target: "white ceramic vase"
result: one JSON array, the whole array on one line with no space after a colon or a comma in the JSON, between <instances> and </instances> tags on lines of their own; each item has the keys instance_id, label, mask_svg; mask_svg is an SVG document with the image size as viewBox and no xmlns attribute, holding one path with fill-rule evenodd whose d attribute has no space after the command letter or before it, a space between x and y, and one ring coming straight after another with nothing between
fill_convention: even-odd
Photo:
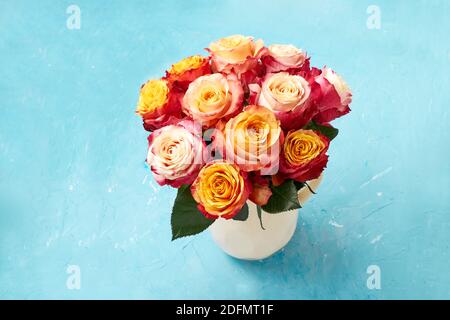
<instances>
[{"instance_id":1,"label":"white ceramic vase","mask_svg":"<svg viewBox=\"0 0 450 320\"><path fill-rule=\"evenodd\" d=\"M256 205L248 200L249 214L247 221L242 221L219 219L212 224L209 229L213 239L220 248L229 255L239 259L248 260L258 260L266 258L272 255L284 247L291 239L296 229L298 216L298 210L288 211L276 214L272 214L262 211L262 222L265 230L262 229L257 214ZM299 201L302 206L308 201L312 194L306 186L299 191ZM319 178L309 181L308 183L312 190L316 191L323 178L322 174Z\"/></svg>"}]
</instances>

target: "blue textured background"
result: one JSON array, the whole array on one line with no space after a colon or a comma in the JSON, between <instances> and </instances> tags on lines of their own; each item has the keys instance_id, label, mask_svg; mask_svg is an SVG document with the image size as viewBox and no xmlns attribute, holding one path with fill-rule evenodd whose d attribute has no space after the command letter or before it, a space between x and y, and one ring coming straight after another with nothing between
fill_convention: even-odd
<instances>
[{"instance_id":1,"label":"blue textured background","mask_svg":"<svg viewBox=\"0 0 450 320\"><path fill-rule=\"evenodd\" d=\"M75 1L81 9L81 30L67 30L66 25L68 1L0 1L0 298L292 298L296 299L349 298L450 298L450 154L449 150L450 64L449 23L450 1L259 1ZM307 50L316 66L330 65L344 76L354 91L353 113L334 123L342 130L330 149L331 159L318 195L302 209L297 232L284 251L263 262L241 262L228 257L215 246L208 233L170 243L170 209L176 191L157 186L144 165L146 136L139 119L133 114L140 84L149 78L159 77L170 64L188 55L201 52L213 40L236 32L263 38L266 43L292 43ZM366 8L371 4L380 5L382 16L381 30L368 30ZM68 290L66 268L70 263L81 267L81 290ZM381 267L381 290L368 290L366 268L373 263Z\"/></svg>"}]
</instances>

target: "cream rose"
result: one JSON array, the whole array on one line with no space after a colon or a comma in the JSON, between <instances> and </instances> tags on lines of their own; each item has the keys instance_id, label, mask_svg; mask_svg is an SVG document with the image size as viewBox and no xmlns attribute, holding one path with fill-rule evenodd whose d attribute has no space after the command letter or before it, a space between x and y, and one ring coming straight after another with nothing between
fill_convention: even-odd
<instances>
[{"instance_id":1,"label":"cream rose","mask_svg":"<svg viewBox=\"0 0 450 320\"><path fill-rule=\"evenodd\" d=\"M268 72L272 73L281 71L285 71L291 69L297 69L302 67L305 62L307 58L306 53L294 46L289 44L287 45L275 44L268 47L267 53L263 59L263 61L266 66Z\"/></svg>"},{"instance_id":2,"label":"cream rose","mask_svg":"<svg viewBox=\"0 0 450 320\"><path fill-rule=\"evenodd\" d=\"M177 188L184 184L190 184L194 181L204 162L206 155L206 146L200 136L201 132L200 128L196 128L193 122L188 120L184 120L175 125L169 125L155 131L149 136L149 146L147 158L147 162L158 184L163 185L167 184Z\"/></svg>"},{"instance_id":3,"label":"cream rose","mask_svg":"<svg viewBox=\"0 0 450 320\"><path fill-rule=\"evenodd\" d=\"M258 104L266 107L276 112L287 112L292 111L305 103L309 96L311 91L309 84L305 79L299 76L289 74L285 72L281 72L270 76L265 80L262 86L262 90L258 100Z\"/></svg>"},{"instance_id":4,"label":"cream rose","mask_svg":"<svg viewBox=\"0 0 450 320\"><path fill-rule=\"evenodd\" d=\"M261 91L256 94L256 98L257 104L265 107L273 111L280 122L283 129L288 130L304 126L312 119L315 114L315 109L309 98L311 93L311 88L309 84L303 77L296 75L291 75L286 72L282 72L268 75L264 81L261 88L253 88L258 86L252 86L251 90Z\"/></svg>"},{"instance_id":5,"label":"cream rose","mask_svg":"<svg viewBox=\"0 0 450 320\"><path fill-rule=\"evenodd\" d=\"M214 74L203 76L198 78L189 85L188 89L183 98L182 108L184 112L194 120L200 122L203 127L211 127L220 119L224 118L226 119L232 116L241 108L243 99L243 90L239 81L231 76L226 77L221 74Z\"/></svg>"}]
</instances>

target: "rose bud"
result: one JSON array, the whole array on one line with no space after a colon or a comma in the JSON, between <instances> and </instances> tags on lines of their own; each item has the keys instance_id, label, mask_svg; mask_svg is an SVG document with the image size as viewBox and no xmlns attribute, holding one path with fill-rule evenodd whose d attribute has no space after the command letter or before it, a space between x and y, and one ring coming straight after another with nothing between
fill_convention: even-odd
<instances>
[{"instance_id":1,"label":"rose bud","mask_svg":"<svg viewBox=\"0 0 450 320\"><path fill-rule=\"evenodd\" d=\"M329 157L326 155L329 145L329 139L319 133L312 130L301 130L291 131L286 135L281 153L280 162L280 173L283 178L289 178L301 182L308 181L319 177L326 165ZM281 181L276 182L278 185ZM278 175L276 180L280 178Z\"/></svg>"},{"instance_id":2,"label":"rose bud","mask_svg":"<svg viewBox=\"0 0 450 320\"><path fill-rule=\"evenodd\" d=\"M186 58L172 65L171 69L168 71L166 71L166 77L170 83L171 83L185 91L190 83L199 77L211 73L210 64L210 58L198 55L194 55Z\"/></svg>"},{"instance_id":3,"label":"rose bud","mask_svg":"<svg viewBox=\"0 0 450 320\"><path fill-rule=\"evenodd\" d=\"M272 110L281 123L282 129L289 130L299 128L304 126L312 119L316 112L316 110L310 98L311 88L309 84L303 77L296 75L291 75L286 72L282 72L274 74L269 74L263 82L262 87L256 99L258 104ZM251 86L251 90L255 90L256 86Z\"/></svg>"},{"instance_id":4,"label":"rose bud","mask_svg":"<svg viewBox=\"0 0 450 320\"><path fill-rule=\"evenodd\" d=\"M144 128L148 131L153 131L166 125L178 122L182 117L181 106L179 102L179 96L171 87L167 80L162 79L158 80L150 80L141 87L136 113L143 118Z\"/></svg>"},{"instance_id":5,"label":"rose bud","mask_svg":"<svg viewBox=\"0 0 450 320\"><path fill-rule=\"evenodd\" d=\"M182 104L183 111L194 120L200 122L205 129L215 125L219 119L228 119L240 111L242 106L243 98L243 90L240 83L233 74L227 77L219 73L217 74L206 75L198 78L190 84L188 89L183 97Z\"/></svg>"},{"instance_id":6,"label":"rose bud","mask_svg":"<svg viewBox=\"0 0 450 320\"><path fill-rule=\"evenodd\" d=\"M252 191L250 195L249 196L249 200L260 206L263 206L267 204L272 194L272 192L269 186L269 179L265 178L258 174L257 174L250 176L250 179L252 183Z\"/></svg>"},{"instance_id":7,"label":"rose bud","mask_svg":"<svg viewBox=\"0 0 450 320\"><path fill-rule=\"evenodd\" d=\"M237 165L218 160L208 163L202 168L191 187L191 192L194 199L198 203L198 208L207 218L214 219L221 217L227 219L233 218L242 208L247 200L251 190L251 184L248 182L246 173L241 171Z\"/></svg>"},{"instance_id":8,"label":"rose bud","mask_svg":"<svg viewBox=\"0 0 450 320\"><path fill-rule=\"evenodd\" d=\"M258 64L259 59L265 51L264 45L262 40L253 41L252 37L240 35L235 35L223 38L215 42L211 43L207 50L211 53L212 59L212 68L214 72L220 72L228 74L234 72L240 79L240 76L251 69L255 68Z\"/></svg>"},{"instance_id":9,"label":"rose bud","mask_svg":"<svg viewBox=\"0 0 450 320\"><path fill-rule=\"evenodd\" d=\"M206 146L201 137L201 128L196 126L191 120L182 120L177 124L163 127L151 133L148 139L149 143L147 162L152 172L155 179L159 185L168 185L177 188L184 184L190 184L194 181L206 158Z\"/></svg>"},{"instance_id":10,"label":"rose bud","mask_svg":"<svg viewBox=\"0 0 450 320\"><path fill-rule=\"evenodd\" d=\"M315 77L315 81L320 87L320 96L317 102L318 113L314 119L320 123L327 123L350 112L349 104L352 102L352 94L350 89L344 80L332 70L329 68L324 68L321 73L321 74Z\"/></svg>"}]
</instances>

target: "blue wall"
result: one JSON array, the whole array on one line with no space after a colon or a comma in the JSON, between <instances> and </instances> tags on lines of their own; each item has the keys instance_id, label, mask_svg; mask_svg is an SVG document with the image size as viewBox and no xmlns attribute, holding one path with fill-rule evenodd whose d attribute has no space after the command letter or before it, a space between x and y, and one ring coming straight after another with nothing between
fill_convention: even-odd
<instances>
[{"instance_id":1,"label":"blue wall","mask_svg":"<svg viewBox=\"0 0 450 320\"><path fill-rule=\"evenodd\" d=\"M333 1L100 1L74 0L81 10L81 30L69 30L66 25L68 1L1 1L0 10L0 298L276 298L311 299L450 298L449 246L450 240L450 132L449 128L450 86L449 1L367 1L363 0ZM159 77L170 64L187 55L201 52L213 40L236 32L263 38L266 43L291 43L306 49L317 66L329 65L344 76L355 94L352 114L334 122L341 131L330 150L331 157L324 182L317 196L302 209L296 234L284 251L263 262L241 262L228 257L215 246L208 233L170 243L170 212L175 190L157 186L145 166L146 136L139 119L133 114L140 84L149 78ZM81 272L81 290L70 290L66 287L67 265L79 265ZM381 8L381 29L367 29L367 9L371 3ZM369 265L378 265L381 271L381 290L370 290L366 285Z\"/></svg>"}]
</instances>

